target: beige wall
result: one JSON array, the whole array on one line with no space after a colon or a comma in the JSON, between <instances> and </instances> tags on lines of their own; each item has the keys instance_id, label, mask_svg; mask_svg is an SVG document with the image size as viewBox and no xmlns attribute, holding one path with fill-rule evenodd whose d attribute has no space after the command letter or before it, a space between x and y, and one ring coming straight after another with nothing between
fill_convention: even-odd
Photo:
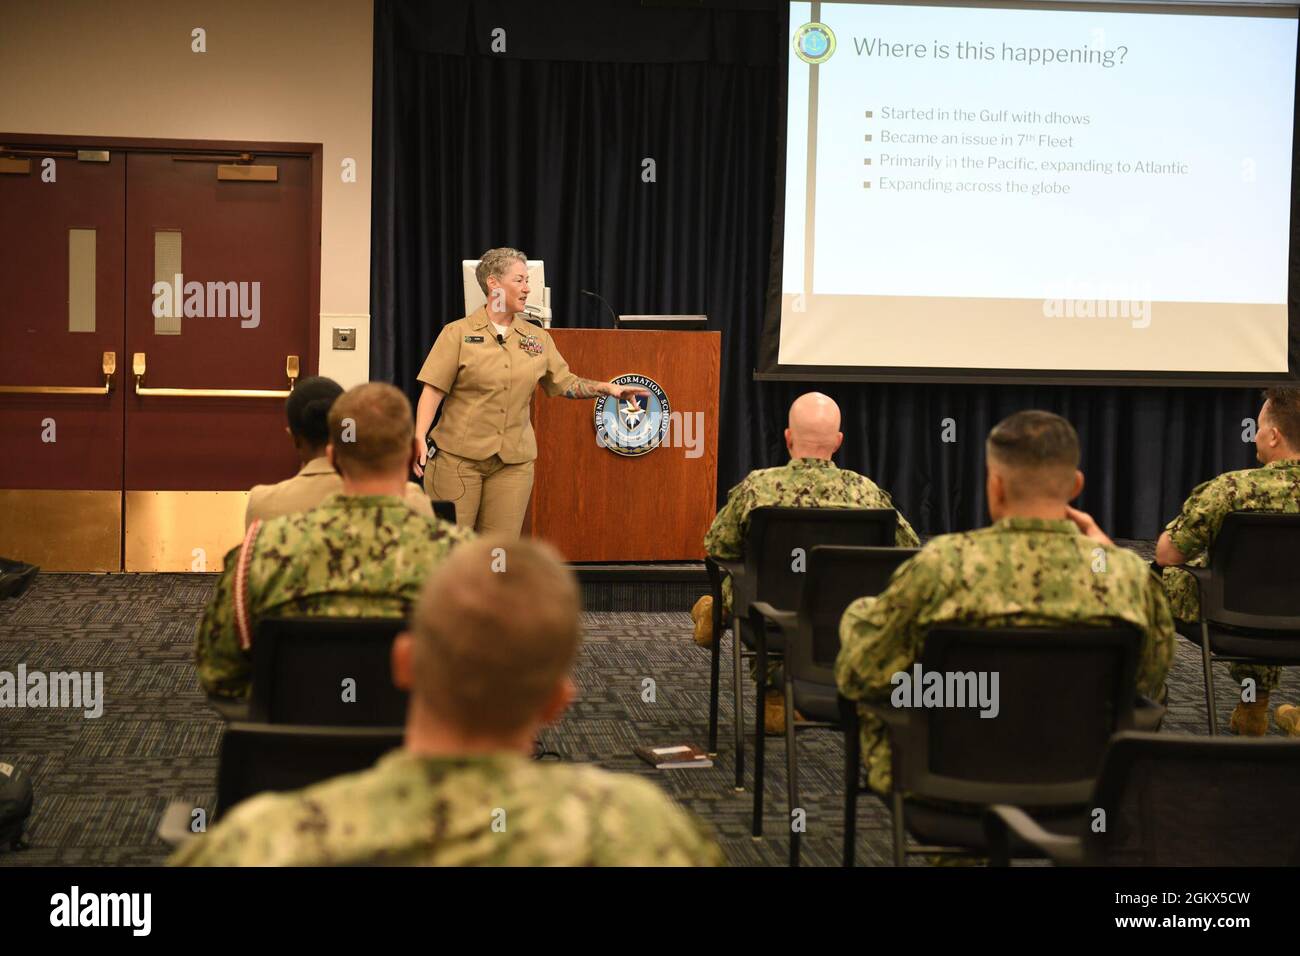
<instances>
[{"instance_id":1,"label":"beige wall","mask_svg":"<svg viewBox=\"0 0 1300 956\"><path fill-rule=\"evenodd\" d=\"M0 0L0 131L23 133L323 143L320 371L347 386L368 379L373 7L369 0ZM331 351L332 325L356 326L359 338L356 351ZM356 183L342 183L340 174L344 158L356 160ZM205 29L207 53L191 52L191 31Z\"/></svg>"}]
</instances>

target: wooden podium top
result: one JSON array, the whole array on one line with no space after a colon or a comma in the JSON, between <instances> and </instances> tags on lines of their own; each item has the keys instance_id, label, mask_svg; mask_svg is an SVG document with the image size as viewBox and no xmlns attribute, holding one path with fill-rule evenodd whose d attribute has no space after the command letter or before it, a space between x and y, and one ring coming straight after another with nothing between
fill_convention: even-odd
<instances>
[{"instance_id":1,"label":"wooden podium top","mask_svg":"<svg viewBox=\"0 0 1300 956\"><path fill-rule=\"evenodd\" d=\"M526 533L550 542L571 562L696 560L704 558L702 539L714 517L716 505L720 332L551 329L552 338L574 373L596 381L610 381L622 375L642 375L660 385L670 410L668 432L659 447L638 456L625 456L598 444L595 417L596 400L551 399L538 389L532 413L539 448L530 513L525 523Z\"/></svg>"}]
</instances>

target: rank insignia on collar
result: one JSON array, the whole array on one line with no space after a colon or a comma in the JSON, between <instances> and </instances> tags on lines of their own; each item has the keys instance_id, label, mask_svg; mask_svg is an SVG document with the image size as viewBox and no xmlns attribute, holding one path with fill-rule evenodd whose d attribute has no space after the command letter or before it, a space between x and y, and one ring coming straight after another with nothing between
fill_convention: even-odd
<instances>
[{"instance_id":1,"label":"rank insignia on collar","mask_svg":"<svg viewBox=\"0 0 1300 956\"><path fill-rule=\"evenodd\" d=\"M543 345L537 336L531 335L521 335L520 348L529 353L535 355L543 353Z\"/></svg>"}]
</instances>

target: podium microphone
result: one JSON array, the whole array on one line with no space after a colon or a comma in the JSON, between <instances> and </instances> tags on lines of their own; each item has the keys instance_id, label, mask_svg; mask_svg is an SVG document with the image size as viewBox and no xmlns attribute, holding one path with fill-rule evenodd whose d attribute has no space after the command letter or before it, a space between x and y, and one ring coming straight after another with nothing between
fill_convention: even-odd
<instances>
[{"instance_id":1,"label":"podium microphone","mask_svg":"<svg viewBox=\"0 0 1300 956\"><path fill-rule=\"evenodd\" d=\"M584 289L580 289L580 293L594 298L598 300L604 305L611 315L617 327L618 316L607 301L597 293Z\"/></svg>"}]
</instances>

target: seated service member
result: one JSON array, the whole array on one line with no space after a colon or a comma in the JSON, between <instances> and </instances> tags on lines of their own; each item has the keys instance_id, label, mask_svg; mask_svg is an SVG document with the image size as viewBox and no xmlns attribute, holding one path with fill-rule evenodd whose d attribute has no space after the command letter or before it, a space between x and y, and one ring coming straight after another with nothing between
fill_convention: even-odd
<instances>
[{"instance_id":1,"label":"seated service member","mask_svg":"<svg viewBox=\"0 0 1300 956\"><path fill-rule=\"evenodd\" d=\"M386 383L370 383L351 388L335 401L330 411L327 459L341 474L343 490L310 510L250 524L243 543L226 554L223 572L198 628L196 654L200 683L209 694L226 697L246 697L251 680L251 646L257 621L262 617L299 615L397 617L407 614L430 570L445 557L452 546L473 537L473 533L438 519L415 514L404 502L404 485L417 450L411 434L412 411L409 401L398 389Z\"/></svg>"},{"instance_id":2,"label":"seated service member","mask_svg":"<svg viewBox=\"0 0 1300 956\"><path fill-rule=\"evenodd\" d=\"M394 682L410 691L404 746L382 758L373 768L314 785L299 792L259 795L237 806L207 834L182 847L169 862L180 865L439 865L574 866L721 865L722 853L705 827L649 780L579 764L531 760L537 730L558 720L575 694L569 672L581 641L579 596L575 578L548 545L497 536L462 545L433 573L411 618L410 631L397 637L392 652Z\"/></svg>"},{"instance_id":3,"label":"seated service member","mask_svg":"<svg viewBox=\"0 0 1300 956\"><path fill-rule=\"evenodd\" d=\"M707 555L728 560L741 559L751 511L762 506L829 508L885 509L894 507L890 496L869 479L852 471L839 469L831 459L843 442L840 411L836 403L823 393L809 392L797 398L791 406L784 436L791 461L783 466L753 471L730 491L724 508L718 513L703 542ZM769 668L764 720L771 734L784 732L784 702L777 663ZM704 595L692 608L695 642L705 646L712 645L712 596ZM919 539L907 520L899 513L895 542L897 547L918 547ZM733 599L730 576L723 579L723 622L729 619Z\"/></svg>"},{"instance_id":4,"label":"seated service member","mask_svg":"<svg viewBox=\"0 0 1300 956\"><path fill-rule=\"evenodd\" d=\"M1300 388L1270 388L1265 393L1265 402L1259 414L1255 439L1257 459L1264 467L1228 472L1195 487L1178 516L1169 523L1157 542L1156 562L1164 567L1162 579L1175 617L1199 643L1199 593L1194 577L1171 566L1185 563L1200 567L1208 565L1209 551L1226 515L1234 511L1300 512ZM1230 717L1230 728L1237 734L1259 736L1268 733L1269 696L1280 680L1280 667L1233 662L1229 671L1238 685L1249 678L1255 681L1254 701L1240 700ZM1295 708L1285 704L1276 711L1278 724L1293 735L1300 734L1300 722Z\"/></svg>"},{"instance_id":5,"label":"seated service member","mask_svg":"<svg viewBox=\"0 0 1300 956\"><path fill-rule=\"evenodd\" d=\"M262 520L308 510L342 489L342 480L325 455L325 447L328 441L328 411L343 390L338 383L327 377L310 377L299 380L286 401L287 428L302 466L296 476L274 484L253 486L244 516L246 529L254 520ZM420 515L432 517L431 503L420 487L407 481L404 496L407 506Z\"/></svg>"},{"instance_id":6,"label":"seated service member","mask_svg":"<svg viewBox=\"0 0 1300 956\"><path fill-rule=\"evenodd\" d=\"M1023 411L1007 417L991 431L986 444L986 492L993 525L980 530L937 536L896 571L888 587L877 597L862 597L848 606L840 624L841 649L835 666L840 692L849 699L888 702L893 689L892 675L910 670L921 657L927 629L942 625L1053 627L1131 623L1143 633L1137 678L1138 693L1159 700L1173 653L1174 631L1168 604L1148 564L1135 553L1115 546L1090 516L1067 505L1083 490L1079 444L1075 430L1063 417L1044 411ZM870 788L881 794L889 793L891 770L887 733L884 723L862 711L861 742ZM1105 553L1104 571L1094 571L1099 549Z\"/></svg>"}]
</instances>

